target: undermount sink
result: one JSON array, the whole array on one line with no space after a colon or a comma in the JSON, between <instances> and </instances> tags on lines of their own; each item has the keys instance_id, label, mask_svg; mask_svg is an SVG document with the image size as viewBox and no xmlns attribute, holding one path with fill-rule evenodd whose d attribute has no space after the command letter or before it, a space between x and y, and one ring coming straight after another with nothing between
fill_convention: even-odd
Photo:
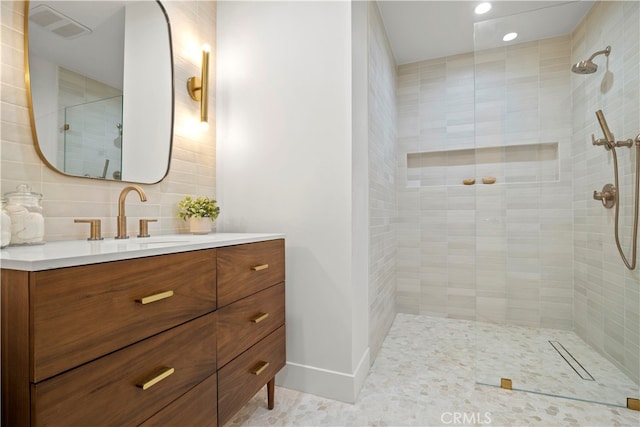
<instances>
[{"instance_id":1,"label":"undermount sink","mask_svg":"<svg viewBox=\"0 0 640 427\"><path fill-rule=\"evenodd\" d=\"M159 247L186 244L190 243L190 240L186 238L178 238L166 236L159 236L155 237L143 238L131 237L128 239L112 239L96 242L101 247L105 249L112 249L121 250L141 248Z\"/></svg>"},{"instance_id":2,"label":"undermount sink","mask_svg":"<svg viewBox=\"0 0 640 427\"><path fill-rule=\"evenodd\" d=\"M191 242L187 239L163 238L160 236L156 238L151 237L145 238L140 238L128 239L131 243L142 244L182 244Z\"/></svg>"}]
</instances>

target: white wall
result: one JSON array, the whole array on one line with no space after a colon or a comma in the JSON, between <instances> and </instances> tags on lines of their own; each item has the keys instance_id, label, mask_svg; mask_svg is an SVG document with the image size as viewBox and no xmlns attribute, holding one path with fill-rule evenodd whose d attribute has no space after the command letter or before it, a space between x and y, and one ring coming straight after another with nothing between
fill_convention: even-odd
<instances>
[{"instance_id":1,"label":"white wall","mask_svg":"<svg viewBox=\"0 0 640 427\"><path fill-rule=\"evenodd\" d=\"M171 135L171 107L172 87L166 82L171 82L171 70L167 67L158 67L154 64L171 64L171 50L162 48L149 49L149 46L170 46L158 36L166 34L166 21L161 9L145 2L135 2L126 6L125 23L125 38L123 84L123 102L122 163L122 180L149 183L158 182L164 177L163 173L169 161L169 151L156 148L160 141L164 141L167 135ZM147 167L141 169L138 159L145 159ZM180 81L176 88L183 92L185 85Z\"/></svg>"},{"instance_id":2,"label":"white wall","mask_svg":"<svg viewBox=\"0 0 640 427\"><path fill-rule=\"evenodd\" d=\"M357 164L358 175L353 178L352 150L360 152L362 140L352 143L352 102L361 103L360 97L352 101L351 6L350 2L219 2L218 6L217 107L217 147L218 199L222 208L218 231L286 232L287 288L287 366L277 381L284 386L345 401L355 401L358 381L368 369L366 291L358 251L367 244L352 238L361 234L353 221L356 214L367 208L353 192L366 191L366 183Z\"/></svg>"},{"instance_id":3,"label":"white wall","mask_svg":"<svg viewBox=\"0 0 640 427\"><path fill-rule=\"evenodd\" d=\"M356 396L364 381L370 364L369 347L369 246L369 144L368 89L369 91L368 68L369 61L368 50L368 12L369 2L356 1L351 3L352 89L352 208L351 216L352 232L352 279L354 336L352 342L352 364L359 375L354 386L354 392ZM361 357L362 349L366 349L366 353ZM357 365L367 363L359 369Z\"/></svg>"}]
</instances>

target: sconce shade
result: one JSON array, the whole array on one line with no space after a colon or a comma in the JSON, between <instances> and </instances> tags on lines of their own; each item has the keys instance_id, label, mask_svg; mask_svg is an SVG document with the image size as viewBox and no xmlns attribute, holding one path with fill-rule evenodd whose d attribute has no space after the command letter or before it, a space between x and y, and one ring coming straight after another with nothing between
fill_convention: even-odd
<instances>
[{"instance_id":1,"label":"sconce shade","mask_svg":"<svg viewBox=\"0 0 640 427\"><path fill-rule=\"evenodd\" d=\"M209 83L208 79L209 73L209 48L205 45L202 52L202 58L201 77L194 76L189 78L187 82L187 89L191 98L196 101L200 101L200 122L208 122L208 101Z\"/></svg>"}]
</instances>

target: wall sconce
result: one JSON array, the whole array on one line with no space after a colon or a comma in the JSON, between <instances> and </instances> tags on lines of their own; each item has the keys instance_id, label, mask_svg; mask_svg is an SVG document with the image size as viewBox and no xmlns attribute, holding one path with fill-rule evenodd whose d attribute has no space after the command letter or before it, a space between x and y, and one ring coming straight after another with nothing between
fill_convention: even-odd
<instances>
[{"instance_id":1,"label":"wall sconce","mask_svg":"<svg viewBox=\"0 0 640 427\"><path fill-rule=\"evenodd\" d=\"M200 118L202 123L208 123L208 110L209 62L210 46L205 44L202 49L202 61L201 76L200 78L195 76L189 78L187 82L187 89L191 98L196 101L200 101Z\"/></svg>"}]
</instances>

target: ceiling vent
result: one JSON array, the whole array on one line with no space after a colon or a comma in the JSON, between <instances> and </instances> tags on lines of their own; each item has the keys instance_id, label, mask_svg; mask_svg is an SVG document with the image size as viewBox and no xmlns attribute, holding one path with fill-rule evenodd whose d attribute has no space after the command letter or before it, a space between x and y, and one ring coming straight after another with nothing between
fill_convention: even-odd
<instances>
[{"instance_id":1,"label":"ceiling vent","mask_svg":"<svg viewBox=\"0 0 640 427\"><path fill-rule=\"evenodd\" d=\"M63 14L53 9L47 5L42 4L35 7L29 12L29 20L47 30L67 39L75 38L91 32L92 30Z\"/></svg>"}]
</instances>

